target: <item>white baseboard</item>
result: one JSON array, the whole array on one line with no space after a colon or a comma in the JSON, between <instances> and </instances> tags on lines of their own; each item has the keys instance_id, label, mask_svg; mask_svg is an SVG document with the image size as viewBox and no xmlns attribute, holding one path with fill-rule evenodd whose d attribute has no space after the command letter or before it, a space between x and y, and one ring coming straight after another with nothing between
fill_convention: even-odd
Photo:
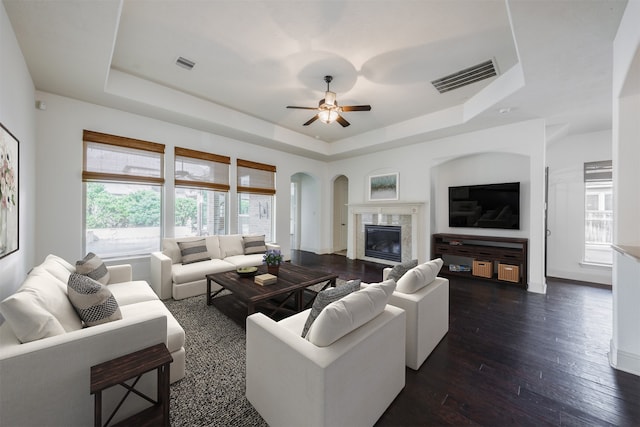
<instances>
[{"instance_id":1,"label":"white baseboard","mask_svg":"<svg viewBox=\"0 0 640 427\"><path fill-rule=\"evenodd\" d=\"M640 355L631 353L617 349L612 339L610 342L610 351L608 355L610 365L614 368L640 377Z\"/></svg>"}]
</instances>

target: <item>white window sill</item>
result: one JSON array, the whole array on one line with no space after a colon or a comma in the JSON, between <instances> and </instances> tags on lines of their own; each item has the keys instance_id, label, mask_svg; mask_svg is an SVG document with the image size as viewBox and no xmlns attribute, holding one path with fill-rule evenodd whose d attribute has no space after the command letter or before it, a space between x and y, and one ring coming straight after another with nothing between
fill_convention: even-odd
<instances>
[{"instance_id":1,"label":"white window sill","mask_svg":"<svg viewBox=\"0 0 640 427\"><path fill-rule=\"evenodd\" d=\"M585 261L581 261L579 264L580 266L589 268L607 270L611 270L613 265L609 264L604 264Z\"/></svg>"}]
</instances>

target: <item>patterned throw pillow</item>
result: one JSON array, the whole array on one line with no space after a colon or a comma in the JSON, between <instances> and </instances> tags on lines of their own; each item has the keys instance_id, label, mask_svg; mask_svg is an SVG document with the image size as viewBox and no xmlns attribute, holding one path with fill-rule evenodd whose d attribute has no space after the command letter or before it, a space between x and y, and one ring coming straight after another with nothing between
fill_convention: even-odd
<instances>
[{"instance_id":1,"label":"patterned throw pillow","mask_svg":"<svg viewBox=\"0 0 640 427\"><path fill-rule=\"evenodd\" d=\"M87 326L92 326L112 321L121 319L122 317L118 304L114 297L107 287L88 277L80 274L72 273L69 278L68 285L68 296L71 303L78 314Z\"/></svg>"},{"instance_id":2,"label":"patterned throw pillow","mask_svg":"<svg viewBox=\"0 0 640 427\"><path fill-rule=\"evenodd\" d=\"M103 261L96 255L92 252L90 252L81 260L76 262L76 273L90 277L90 278L99 282L104 285L108 284L110 277L110 275Z\"/></svg>"},{"instance_id":3,"label":"patterned throw pillow","mask_svg":"<svg viewBox=\"0 0 640 427\"><path fill-rule=\"evenodd\" d=\"M418 265L418 261L419 260L415 259L410 261L396 265L392 269L387 276L387 280L391 279L397 281L408 271Z\"/></svg>"},{"instance_id":4,"label":"patterned throw pillow","mask_svg":"<svg viewBox=\"0 0 640 427\"><path fill-rule=\"evenodd\" d=\"M360 279L349 280L346 284L341 286L331 287L318 293L314 301L309 315L304 326L302 333L302 338L306 337L309 329L322 310L328 305L333 302L336 301L349 294L360 289Z\"/></svg>"},{"instance_id":5,"label":"patterned throw pillow","mask_svg":"<svg viewBox=\"0 0 640 427\"><path fill-rule=\"evenodd\" d=\"M188 264L211 259L208 252L205 239L198 240L185 242L177 242L180 249L182 258L182 264Z\"/></svg>"},{"instance_id":6,"label":"patterned throw pillow","mask_svg":"<svg viewBox=\"0 0 640 427\"><path fill-rule=\"evenodd\" d=\"M265 238L264 234L259 236L243 236L244 246L244 254L261 254L266 252L267 250L265 242Z\"/></svg>"}]
</instances>

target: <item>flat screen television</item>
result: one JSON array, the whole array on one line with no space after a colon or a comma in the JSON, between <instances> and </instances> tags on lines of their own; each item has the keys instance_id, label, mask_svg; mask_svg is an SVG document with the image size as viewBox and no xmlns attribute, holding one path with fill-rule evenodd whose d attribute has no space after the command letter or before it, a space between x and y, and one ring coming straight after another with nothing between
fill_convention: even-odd
<instances>
[{"instance_id":1,"label":"flat screen television","mask_svg":"<svg viewBox=\"0 0 640 427\"><path fill-rule=\"evenodd\" d=\"M520 229L520 182L504 183L480 185L473 185L449 187L449 227L482 228L513 229Z\"/></svg>"}]
</instances>

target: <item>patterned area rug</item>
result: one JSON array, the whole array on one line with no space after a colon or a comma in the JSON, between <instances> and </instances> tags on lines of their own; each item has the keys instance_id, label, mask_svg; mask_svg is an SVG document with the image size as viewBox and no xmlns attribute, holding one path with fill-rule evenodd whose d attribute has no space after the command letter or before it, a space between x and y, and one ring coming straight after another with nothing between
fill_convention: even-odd
<instances>
[{"instance_id":1,"label":"patterned area rug","mask_svg":"<svg viewBox=\"0 0 640 427\"><path fill-rule=\"evenodd\" d=\"M185 330L186 374L184 378L171 386L170 417L172 427L221 426L268 426L245 397L245 333L244 329L213 306L207 306L203 295L177 301L173 300L165 301L166 306ZM344 284L343 280L338 279L337 286Z\"/></svg>"},{"instance_id":2,"label":"patterned area rug","mask_svg":"<svg viewBox=\"0 0 640 427\"><path fill-rule=\"evenodd\" d=\"M263 426L267 425L245 397L245 331L238 325L213 306L207 306L203 295L177 301L169 300L164 303L185 330L186 374L184 378L171 386L170 413L172 427L217 426Z\"/></svg>"}]
</instances>

